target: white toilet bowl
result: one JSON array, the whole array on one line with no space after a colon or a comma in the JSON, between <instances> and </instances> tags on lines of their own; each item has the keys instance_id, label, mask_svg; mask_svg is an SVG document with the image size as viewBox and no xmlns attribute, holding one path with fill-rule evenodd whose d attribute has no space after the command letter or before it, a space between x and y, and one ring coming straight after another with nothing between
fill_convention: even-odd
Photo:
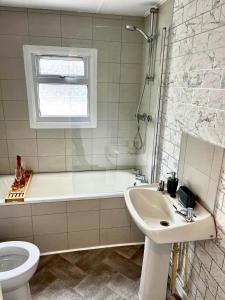
<instances>
[{"instance_id":1,"label":"white toilet bowl","mask_svg":"<svg viewBox=\"0 0 225 300\"><path fill-rule=\"evenodd\" d=\"M18 241L12 241L0 243L0 285L2 289L3 297L4 300L32 300L29 286L29 281L35 272L39 261L40 253L39 249L34 245L30 243L26 242Z\"/></svg>"}]
</instances>

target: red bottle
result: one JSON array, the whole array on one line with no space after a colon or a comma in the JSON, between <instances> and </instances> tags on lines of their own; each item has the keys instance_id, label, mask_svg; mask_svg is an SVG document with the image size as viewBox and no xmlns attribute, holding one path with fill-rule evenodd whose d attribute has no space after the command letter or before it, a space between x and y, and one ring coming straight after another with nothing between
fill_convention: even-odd
<instances>
[{"instance_id":1,"label":"red bottle","mask_svg":"<svg viewBox=\"0 0 225 300\"><path fill-rule=\"evenodd\" d=\"M22 166L21 161L21 156L17 155L17 160L16 175L16 185L20 188L24 186L25 184L25 171Z\"/></svg>"}]
</instances>

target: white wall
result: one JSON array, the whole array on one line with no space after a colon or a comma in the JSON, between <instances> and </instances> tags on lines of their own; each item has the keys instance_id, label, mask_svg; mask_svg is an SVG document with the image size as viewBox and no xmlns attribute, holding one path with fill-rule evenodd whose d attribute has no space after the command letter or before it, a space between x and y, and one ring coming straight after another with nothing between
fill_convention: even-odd
<instances>
[{"instance_id":1,"label":"white wall","mask_svg":"<svg viewBox=\"0 0 225 300\"><path fill-rule=\"evenodd\" d=\"M161 178L166 178L166 172L177 170L180 151L182 131L218 146L225 147L225 133L224 129L225 113L225 87L224 83L225 57L225 0L174 0L173 26L171 30L170 51L168 65L165 75L165 96L163 100L163 112L161 138L161 158L159 174ZM214 210L218 235L218 239L211 241L192 243L189 249L188 287L189 291L188 299L225 299L225 182L225 158L223 160ZM201 152L208 153L206 144Z\"/></svg>"}]
</instances>

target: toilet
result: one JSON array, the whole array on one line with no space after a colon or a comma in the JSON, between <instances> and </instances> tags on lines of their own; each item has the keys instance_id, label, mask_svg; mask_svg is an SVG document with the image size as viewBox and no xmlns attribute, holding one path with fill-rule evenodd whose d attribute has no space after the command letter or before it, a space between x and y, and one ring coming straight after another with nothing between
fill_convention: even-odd
<instances>
[{"instance_id":1,"label":"toilet","mask_svg":"<svg viewBox=\"0 0 225 300\"><path fill-rule=\"evenodd\" d=\"M33 244L28 242L18 241L12 241L0 243L0 284L2 291L3 296L3 300L32 300L29 285L29 281L35 272L39 261L40 253L38 247Z\"/></svg>"}]
</instances>

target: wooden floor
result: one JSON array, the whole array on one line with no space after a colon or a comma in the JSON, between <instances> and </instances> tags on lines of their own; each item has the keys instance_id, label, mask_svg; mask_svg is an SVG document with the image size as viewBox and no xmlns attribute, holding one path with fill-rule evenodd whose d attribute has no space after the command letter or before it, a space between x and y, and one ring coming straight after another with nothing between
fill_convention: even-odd
<instances>
[{"instance_id":1,"label":"wooden floor","mask_svg":"<svg viewBox=\"0 0 225 300\"><path fill-rule=\"evenodd\" d=\"M143 246L131 246L125 247L110 248L86 251L74 252L62 254L45 256L41 257L37 272L32 279L30 283L33 300L112 300L138 300L138 293L143 253ZM167 300L176 299L168 295Z\"/></svg>"}]
</instances>

